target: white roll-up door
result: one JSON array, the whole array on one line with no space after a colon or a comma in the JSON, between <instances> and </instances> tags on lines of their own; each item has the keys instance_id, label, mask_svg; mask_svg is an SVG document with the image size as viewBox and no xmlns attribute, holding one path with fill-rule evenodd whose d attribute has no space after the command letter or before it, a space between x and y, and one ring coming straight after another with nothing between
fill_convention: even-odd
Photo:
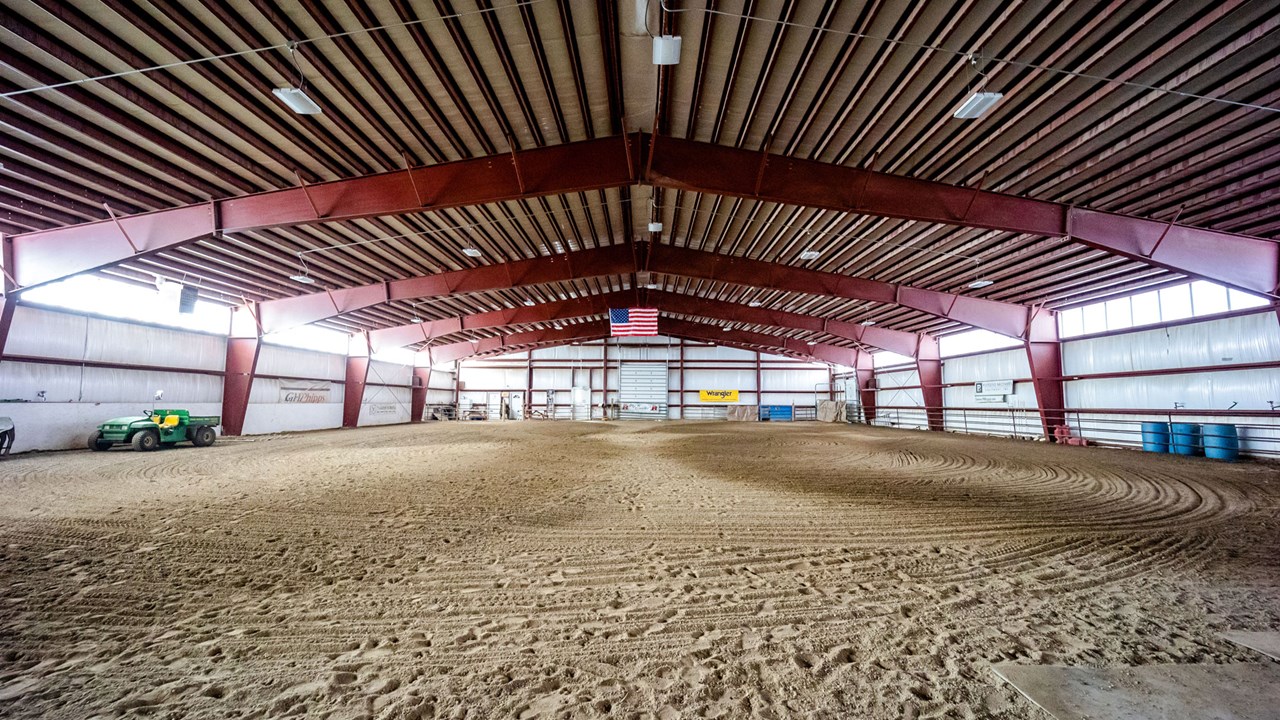
<instances>
[{"instance_id":1,"label":"white roll-up door","mask_svg":"<svg viewBox=\"0 0 1280 720\"><path fill-rule=\"evenodd\" d=\"M660 420L668 418L668 379L666 363L622 362L619 373L620 384L619 395L619 418L624 419Z\"/></svg>"}]
</instances>

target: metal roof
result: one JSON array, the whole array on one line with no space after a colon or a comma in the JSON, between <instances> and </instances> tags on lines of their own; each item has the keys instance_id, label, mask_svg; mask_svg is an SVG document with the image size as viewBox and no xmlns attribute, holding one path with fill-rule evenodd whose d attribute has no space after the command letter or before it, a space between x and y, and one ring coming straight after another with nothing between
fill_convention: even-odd
<instances>
[{"instance_id":1,"label":"metal roof","mask_svg":"<svg viewBox=\"0 0 1280 720\"><path fill-rule=\"evenodd\" d=\"M678 137L882 171L1265 238L1279 238L1280 4L1245 0L1080 2L744 0L736 3L649 2L648 27L640 26L632 0L495 2L307 0L278 3L212 0L15 2L0 10L0 233L13 234L107 218L104 202L121 215L324 181L645 130ZM198 284L206 298L228 303L281 298L315 291L288 279L304 264L321 287L340 288L642 239L651 217L664 223L663 242L954 293L1059 308L1179 282L1180 274L1061 239L893 219L661 188L626 187L468 207L229 234L125 262L100 272L149 283L155 275ZM912 331L947 332L960 327L952 321L896 306L655 275L660 288ZM375 328L630 287L628 275L381 305L325 321L334 328ZM953 119L954 108L978 87L1005 93L993 110L977 120ZM682 36L681 63L660 68L652 64L650 32ZM320 115L294 115L270 90L300 84L323 109ZM985 289L967 288L979 276L996 282ZM805 248L822 252L814 261L797 259Z\"/></svg>"}]
</instances>

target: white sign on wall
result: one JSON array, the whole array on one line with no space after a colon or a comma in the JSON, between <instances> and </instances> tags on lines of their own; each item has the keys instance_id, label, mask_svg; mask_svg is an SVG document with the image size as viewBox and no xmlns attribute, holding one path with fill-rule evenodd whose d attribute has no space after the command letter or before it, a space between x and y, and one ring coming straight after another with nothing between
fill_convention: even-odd
<instances>
[{"instance_id":1,"label":"white sign on wall","mask_svg":"<svg viewBox=\"0 0 1280 720\"><path fill-rule=\"evenodd\" d=\"M317 404L328 403L330 399L330 391L331 385L327 382L305 383L292 382L288 384L281 384L279 390L281 403L296 403Z\"/></svg>"},{"instance_id":2,"label":"white sign on wall","mask_svg":"<svg viewBox=\"0 0 1280 720\"><path fill-rule=\"evenodd\" d=\"M993 381L980 381L975 383L975 396L994 395L1002 396L1014 394L1014 380L995 380Z\"/></svg>"},{"instance_id":3,"label":"white sign on wall","mask_svg":"<svg viewBox=\"0 0 1280 720\"><path fill-rule=\"evenodd\" d=\"M396 403L373 403L366 406L369 415L373 416L390 415L394 415L398 409Z\"/></svg>"}]
</instances>

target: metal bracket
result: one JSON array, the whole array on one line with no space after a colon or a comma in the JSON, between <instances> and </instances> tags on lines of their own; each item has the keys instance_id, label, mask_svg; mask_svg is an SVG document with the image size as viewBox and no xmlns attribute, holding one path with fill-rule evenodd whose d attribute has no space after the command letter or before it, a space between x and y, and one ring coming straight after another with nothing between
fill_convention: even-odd
<instances>
[{"instance_id":1,"label":"metal bracket","mask_svg":"<svg viewBox=\"0 0 1280 720\"><path fill-rule=\"evenodd\" d=\"M759 197L770 150L773 140L772 134L766 138L760 153L760 158L753 194L757 197Z\"/></svg>"},{"instance_id":2,"label":"metal bracket","mask_svg":"<svg viewBox=\"0 0 1280 720\"><path fill-rule=\"evenodd\" d=\"M103 206L113 222L133 251L134 254L138 254L140 251L123 226L120 220L108 204L104 202Z\"/></svg>"},{"instance_id":3,"label":"metal bracket","mask_svg":"<svg viewBox=\"0 0 1280 720\"><path fill-rule=\"evenodd\" d=\"M522 195L527 194L525 185L517 155L511 136L506 137L514 169L516 176L519 189Z\"/></svg>"},{"instance_id":4,"label":"metal bracket","mask_svg":"<svg viewBox=\"0 0 1280 720\"><path fill-rule=\"evenodd\" d=\"M302 177L299 171L295 167L294 173L299 185L303 191L317 219L320 219L324 217L318 209L310 192L309 187Z\"/></svg>"},{"instance_id":5,"label":"metal bracket","mask_svg":"<svg viewBox=\"0 0 1280 720\"><path fill-rule=\"evenodd\" d=\"M989 169L983 171L983 173L977 184L973 188L965 210L961 217L962 221L967 220L970 212L976 200L980 193L989 172Z\"/></svg>"},{"instance_id":6,"label":"metal bracket","mask_svg":"<svg viewBox=\"0 0 1280 720\"><path fill-rule=\"evenodd\" d=\"M426 207L426 203L420 191L413 174L411 164L408 157L407 152L402 150L402 158L405 163L405 170L408 177L418 203L418 207Z\"/></svg>"},{"instance_id":7,"label":"metal bracket","mask_svg":"<svg viewBox=\"0 0 1280 720\"><path fill-rule=\"evenodd\" d=\"M852 207L855 211L862 206L865 195L871 176L874 172L874 168L879 152L872 154L866 168L862 170L863 181L861 184L852 204Z\"/></svg>"},{"instance_id":8,"label":"metal bracket","mask_svg":"<svg viewBox=\"0 0 1280 720\"><path fill-rule=\"evenodd\" d=\"M1185 204L1180 206L1174 216L1166 225L1156 242L1149 251L1143 256L1149 259L1153 256L1165 239L1172 228L1176 223L1185 208Z\"/></svg>"}]
</instances>

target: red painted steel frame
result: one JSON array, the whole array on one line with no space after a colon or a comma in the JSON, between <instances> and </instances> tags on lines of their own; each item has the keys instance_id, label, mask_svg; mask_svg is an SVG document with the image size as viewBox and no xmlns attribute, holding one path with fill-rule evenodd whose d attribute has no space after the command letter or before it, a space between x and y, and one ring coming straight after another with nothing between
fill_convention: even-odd
<instances>
[{"instance_id":1,"label":"red painted steel frame","mask_svg":"<svg viewBox=\"0 0 1280 720\"><path fill-rule=\"evenodd\" d=\"M130 216L16 235L14 276L21 287L26 288L223 233L345 219L384 216L631 185L638 181L634 168L638 168L638 142L628 142L619 136L532 149L255 194Z\"/></svg>"},{"instance_id":2,"label":"red painted steel frame","mask_svg":"<svg viewBox=\"0 0 1280 720\"><path fill-rule=\"evenodd\" d=\"M345 374L343 416L342 427L347 428L353 428L357 427L371 360L369 356L347 356Z\"/></svg>"},{"instance_id":3,"label":"red painted steel frame","mask_svg":"<svg viewBox=\"0 0 1280 720\"><path fill-rule=\"evenodd\" d=\"M650 154L645 181L656 186L870 215L1066 238L1108 252L1255 293L1280 298L1280 243L1258 238L1073 207L1061 204L809 160L663 136Z\"/></svg>"},{"instance_id":4,"label":"red painted steel frame","mask_svg":"<svg viewBox=\"0 0 1280 720\"><path fill-rule=\"evenodd\" d=\"M429 383L431 375L431 366L413 368L410 410L410 422L420 422L423 416L429 391Z\"/></svg>"},{"instance_id":5,"label":"red painted steel frame","mask_svg":"<svg viewBox=\"0 0 1280 720\"><path fill-rule=\"evenodd\" d=\"M11 329L17 302L17 297L13 294L17 287L10 278L14 255L14 250L12 238L0 233L0 289L4 290L0 298L0 362L4 358L8 335Z\"/></svg>"},{"instance_id":6,"label":"red painted steel frame","mask_svg":"<svg viewBox=\"0 0 1280 720\"><path fill-rule=\"evenodd\" d=\"M243 434L245 420L261 345L260 338L256 337L228 338L222 405L222 422L224 434L234 436Z\"/></svg>"},{"instance_id":7,"label":"red painted steel frame","mask_svg":"<svg viewBox=\"0 0 1280 720\"><path fill-rule=\"evenodd\" d=\"M395 300L408 300L501 289L606 275L631 273L635 266L633 252L628 243L609 246L437 274L322 292L265 302L261 308L265 332L286 329Z\"/></svg>"},{"instance_id":8,"label":"red painted steel frame","mask_svg":"<svg viewBox=\"0 0 1280 720\"><path fill-rule=\"evenodd\" d=\"M916 357L923 349L926 356L932 350L936 356L937 339L931 336L866 326L858 324L670 292L648 290L637 300L637 291L624 291L527 306L370 331L370 337L374 351L428 341L457 331L500 327L528 323L555 321L606 313L609 308L637 303L666 311L723 320L821 332L856 341L867 346Z\"/></svg>"}]
</instances>

